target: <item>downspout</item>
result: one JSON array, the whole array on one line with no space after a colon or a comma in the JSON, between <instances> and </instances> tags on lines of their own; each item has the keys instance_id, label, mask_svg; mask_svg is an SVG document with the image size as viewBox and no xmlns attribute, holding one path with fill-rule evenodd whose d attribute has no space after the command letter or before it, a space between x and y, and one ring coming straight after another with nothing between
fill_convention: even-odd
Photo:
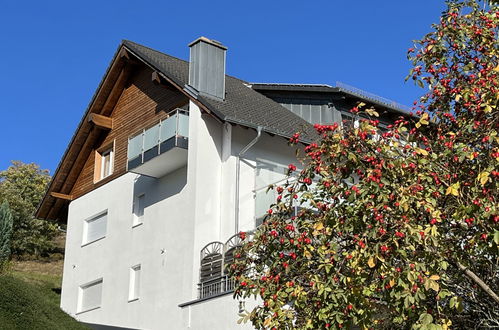
<instances>
[{"instance_id":1,"label":"downspout","mask_svg":"<svg viewBox=\"0 0 499 330\"><path fill-rule=\"evenodd\" d=\"M235 203L235 233L237 234L239 231L239 202L240 196L239 192L240 188L240 167L241 157L253 146L257 143L261 136L262 128L261 126L257 126L257 136L247 145L240 151L237 157L236 166L236 180Z\"/></svg>"}]
</instances>

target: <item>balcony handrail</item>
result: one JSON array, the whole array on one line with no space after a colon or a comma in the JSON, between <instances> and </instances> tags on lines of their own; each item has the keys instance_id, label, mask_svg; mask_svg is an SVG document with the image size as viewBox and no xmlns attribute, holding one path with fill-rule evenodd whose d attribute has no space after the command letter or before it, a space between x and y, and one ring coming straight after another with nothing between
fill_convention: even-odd
<instances>
[{"instance_id":1,"label":"balcony handrail","mask_svg":"<svg viewBox=\"0 0 499 330\"><path fill-rule=\"evenodd\" d=\"M217 277L198 283L198 289L199 293L198 295L199 299L207 298L208 297L217 295L221 293L230 292L234 290L235 283L234 279L230 278L230 276L226 275L221 276Z\"/></svg>"},{"instance_id":2,"label":"balcony handrail","mask_svg":"<svg viewBox=\"0 0 499 330\"><path fill-rule=\"evenodd\" d=\"M146 149L145 146L146 137L146 133L153 128L157 127L158 131L158 135L157 140L154 144L154 146L159 145L163 142L171 138L185 137L186 138L188 134L181 134L180 129L180 125L179 121L181 115L185 116L189 116L189 111L180 108L176 108L168 113L168 117L161 120L156 124L147 128L142 129L128 138L128 145L130 145L130 141L141 136L140 139L141 146L140 147L140 152L136 155L130 156L130 149L128 149L127 159L131 160L143 155L146 151L150 150L151 148ZM175 119L175 125L173 133L174 134L163 137L161 136L162 130L162 124Z\"/></svg>"},{"instance_id":3,"label":"balcony handrail","mask_svg":"<svg viewBox=\"0 0 499 330\"><path fill-rule=\"evenodd\" d=\"M367 99L369 99L382 104L404 112L410 112L411 108L405 105L375 94L365 91L353 86L338 81L336 83L336 87L345 91Z\"/></svg>"},{"instance_id":4,"label":"balcony handrail","mask_svg":"<svg viewBox=\"0 0 499 330\"><path fill-rule=\"evenodd\" d=\"M133 134L128 138L128 140L132 139L137 136L144 133L146 131L147 131L153 127L169 119L177 113L181 113L186 115L189 116L189 112L190 111L179 108L176 108L167 113L167 117L158 121L156 124L148 126L145 128L140 129L140 130ZM178 127L176 127L176 130L178 130Z\"/></svg>"},{"instance_id":5,"label":"balcony handrail","mask_svg":"<svg viewBox=\"0 0 499 330\"><path fill-rule=\"evenodd\" d=\"M183 113L187 115L189 115L189 111L181 108L176 108L168 112L167 113L167 118L171 116L172 113Z\"/></svg>"}]
</instances>

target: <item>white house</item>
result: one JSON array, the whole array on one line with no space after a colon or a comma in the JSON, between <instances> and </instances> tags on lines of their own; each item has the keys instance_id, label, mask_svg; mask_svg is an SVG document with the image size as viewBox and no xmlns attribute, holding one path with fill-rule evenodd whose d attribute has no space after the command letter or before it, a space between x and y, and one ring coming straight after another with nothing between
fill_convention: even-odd
<instances>
[{"instance_id":1,"label":"white house","mask_svg":"<svg viewBox=\"0 0 499 330\"><path fill-rule=\"evenodd\" d=\"M98 328L169 329L248 329L251 325L237 325L239 309L250 306L252 301L235 301L232 297L232 283L223 268L232 258L232 249L239 244L236 232L255 229L275 197L266 191L267 185L283 180L288 163L296 163L295 150L286 143L295 132L301 132L302 145L317 139L312 124L339 122L349 116L348 110L359 101L377 105L383 112L382 120L389 122L404 112L397 104L346 86L266 84L253 84L225 75L226 48L218 42L201 37L190 44L190 62L184 61L129 41L121 43L62 159L37 213L38 217L68 223L61 303L62 309L77 319Z\"/></svg>"}]
</instances>

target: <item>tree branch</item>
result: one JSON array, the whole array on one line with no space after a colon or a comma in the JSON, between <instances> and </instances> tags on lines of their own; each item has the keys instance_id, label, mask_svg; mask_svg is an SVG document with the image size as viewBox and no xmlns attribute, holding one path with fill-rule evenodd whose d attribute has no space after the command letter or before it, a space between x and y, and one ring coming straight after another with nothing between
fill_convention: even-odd
<instances>
[{"instance_id":1,"label":"tree branch","mask_svg":"<svg viewBox=\"0 0 499 330\"><path fill-rule=\"evenodd\" d=\"M456 262L455 265L470 279L475 283L485 292L498 304L499 304L499 296L484 282L473 272L465 266L459 262Z\"/></svg>"}]
</instances>

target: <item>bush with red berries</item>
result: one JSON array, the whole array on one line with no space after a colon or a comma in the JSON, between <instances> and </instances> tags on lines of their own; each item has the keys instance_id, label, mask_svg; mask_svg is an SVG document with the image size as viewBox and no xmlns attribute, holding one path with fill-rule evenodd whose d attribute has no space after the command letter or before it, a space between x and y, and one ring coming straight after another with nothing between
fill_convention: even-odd
<instances>
[{"instance_id":1,"label":"bush with red berries","mask_svg":"<svg viewBox=\"0 0 499 330\"><path fill-rule=\"evenodd\" d=\"M347 125L316 125L321 140L306 147L302 161L304 168L296 179L290 178L282 187L276 187L279 197L271 207L263 224L251 235L247 235L229 271L236 280L235 294L237 298L257 297L260 304L242 316L257 328L331 329L344 327L446 329L450 327L498 326L498 305L499 183L499 117L497 108L499 96L499 7L470 0L454 0L430 33L409 50L409 57L415 65L408 78L430 89L415 105L416 115L398 118L387 130L380 130L377 111L360 103L352 112L359 124L347 130ZM295 144L300 138L296 134L291 141ZM290 173L297 169L290 164ZM301 207L295 215L297 202Z\"/></svg>"}]
</instances>

